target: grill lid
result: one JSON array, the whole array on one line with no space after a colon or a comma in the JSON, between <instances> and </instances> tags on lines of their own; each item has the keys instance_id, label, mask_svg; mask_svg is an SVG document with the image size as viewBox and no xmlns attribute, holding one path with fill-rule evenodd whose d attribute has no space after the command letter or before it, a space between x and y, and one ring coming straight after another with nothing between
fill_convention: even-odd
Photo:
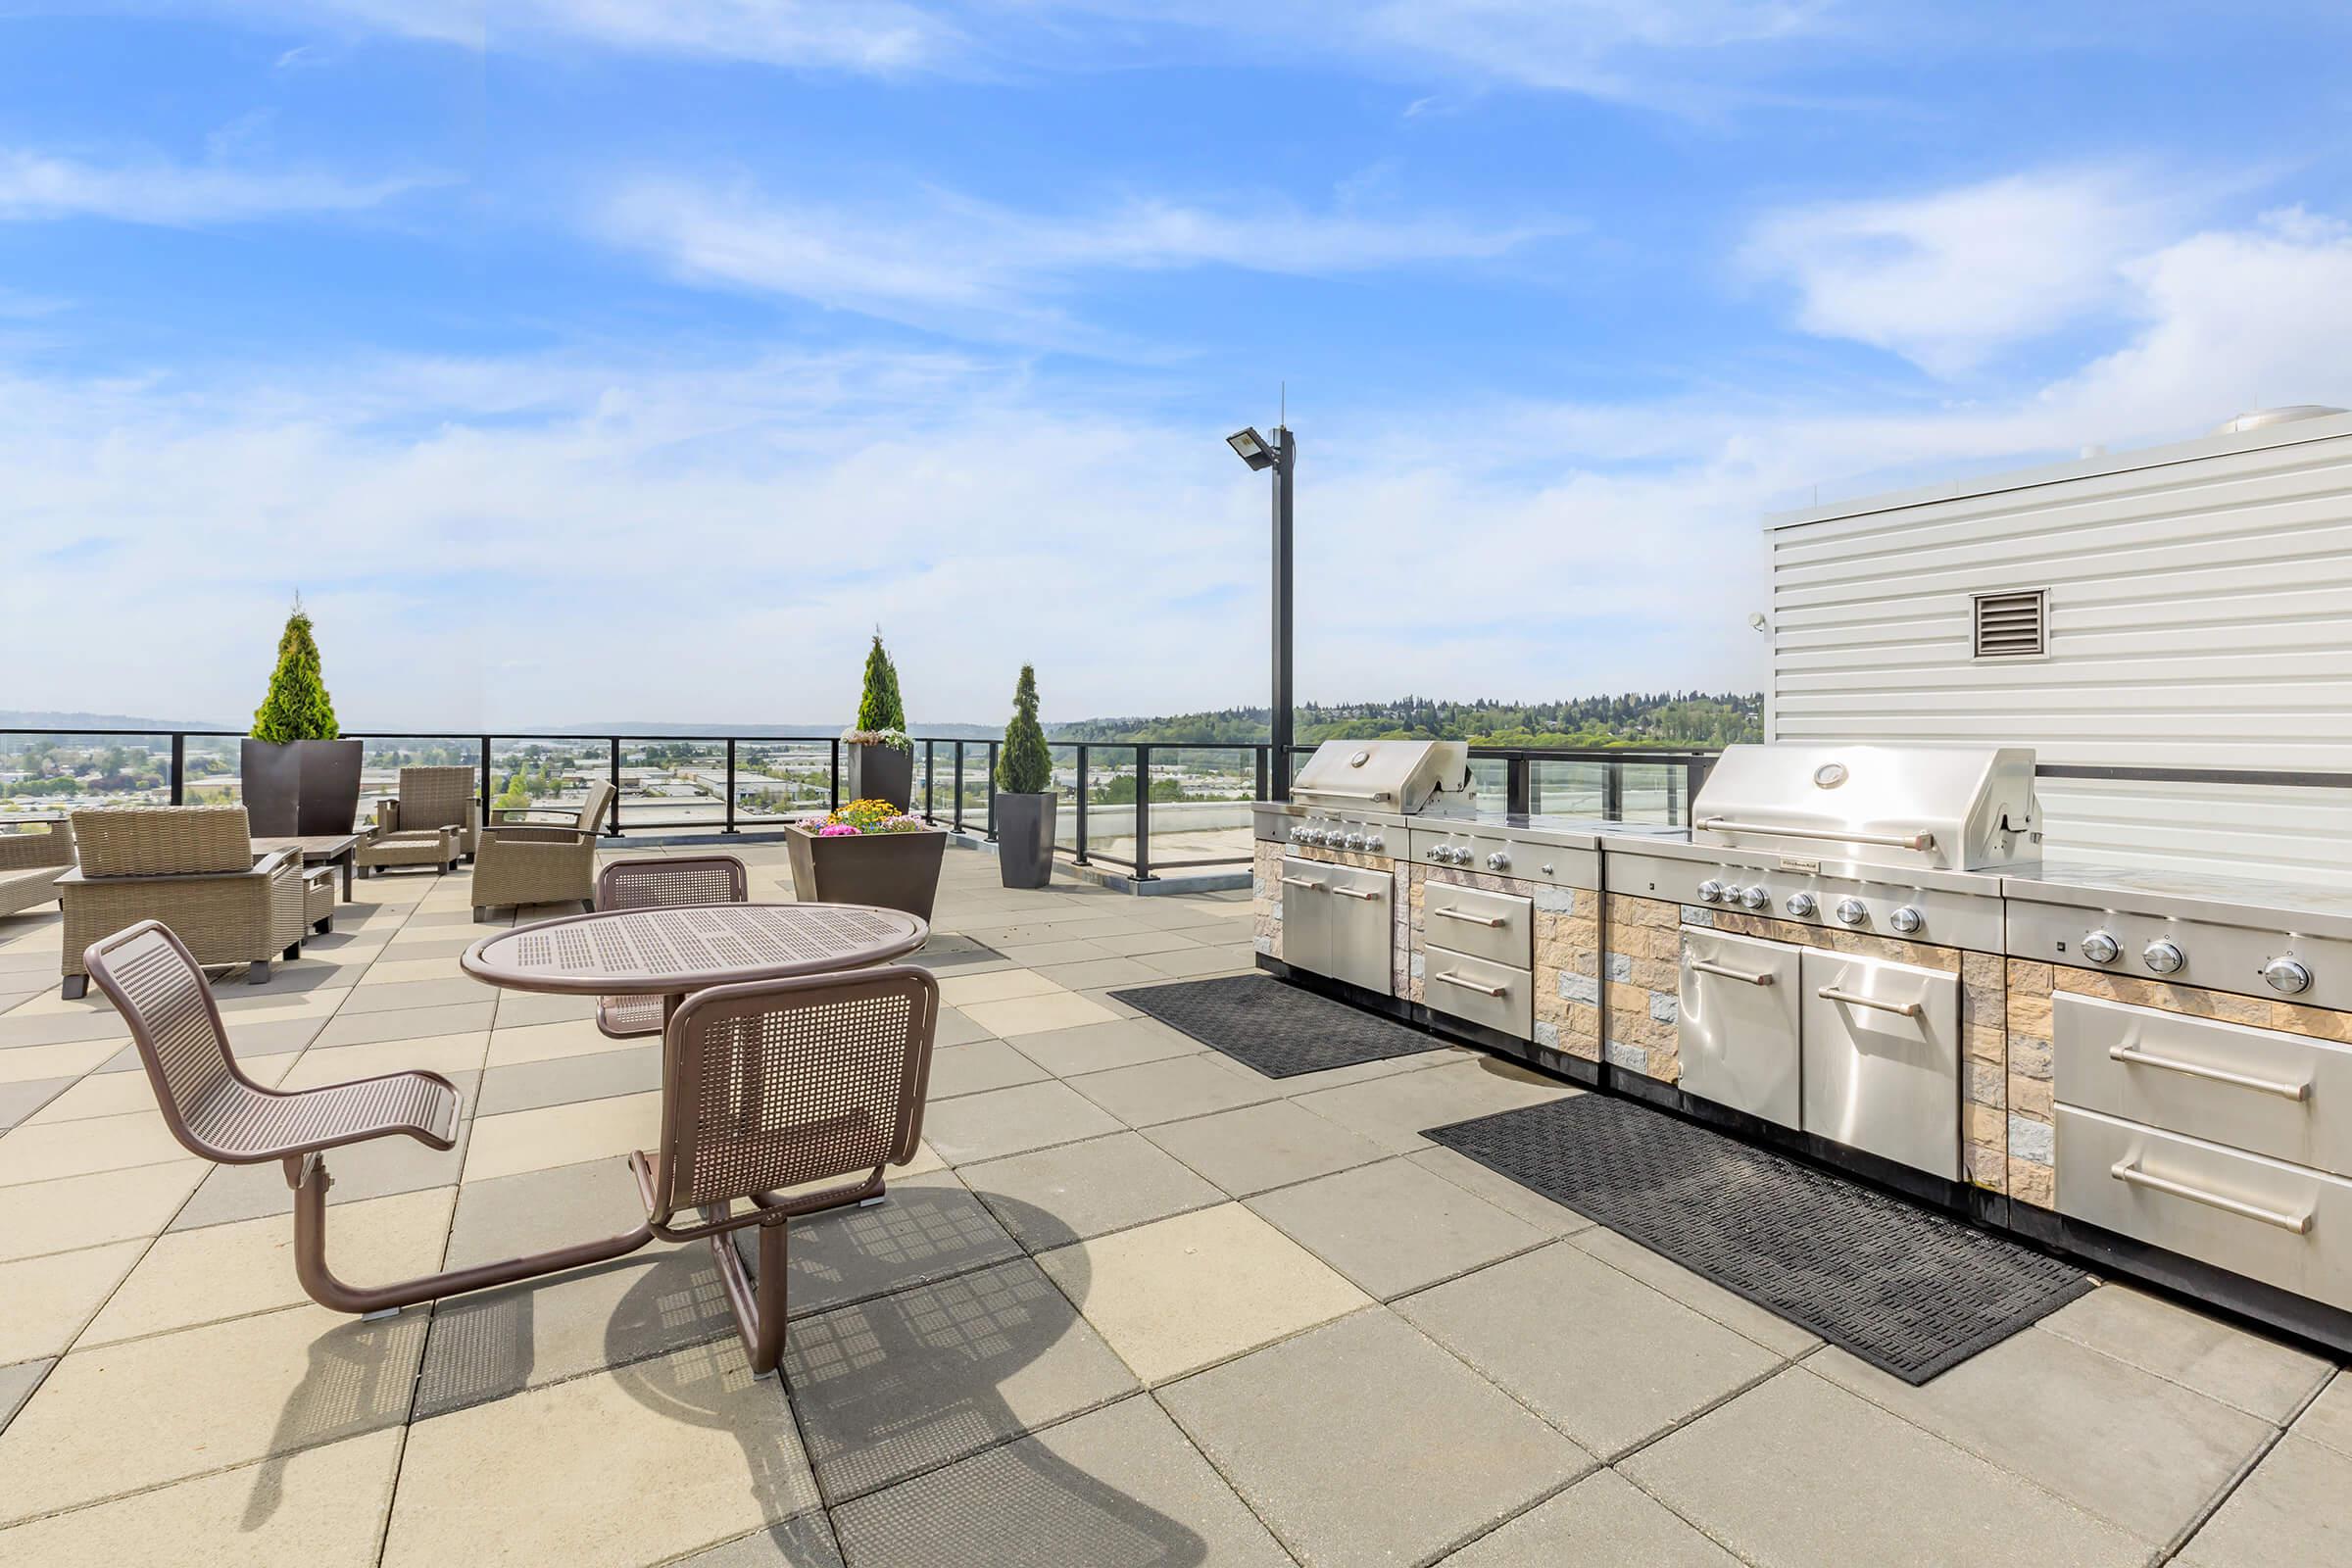
<instances>
[{"instance_id":1,"label":"grill lid","mask_svg":"<svg viewBox=\"0 0 2352 1568\"><path fill-rule=\"evenodd\" d=\"M1308 805L1410 814L1467 808L1474 798L1465 742L1406 740L1330 740L1321 744L1293 784L1293 800Z\"/></svg>"},{"instance_id":2,"label":"grill lid","mask_svg":"<svg viewBox=\"0 0 2352 1568\"><path fill-rule=\"evenodd\" d=\"M1778 851L1786 855L1897 867L1972 870L2003 867L2036 858L2039 830L2034 787L2034 753L2031 749L1969 746L1786 743L1727 747L1690 806L1695 844Z\"/></svg>"}]
</instances>

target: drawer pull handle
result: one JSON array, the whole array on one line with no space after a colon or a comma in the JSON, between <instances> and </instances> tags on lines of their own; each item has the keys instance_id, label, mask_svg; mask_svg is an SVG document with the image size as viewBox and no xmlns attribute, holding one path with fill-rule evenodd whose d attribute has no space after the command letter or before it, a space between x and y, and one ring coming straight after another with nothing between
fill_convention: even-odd
<instances>
[{"instance_id":1,"label":"drawer pull handle","mask_svg":"<svg viewBox=\"0 0 2352 1568\"><path fill-rule=\"evenodd\" d=\"M2107 1054L2111 1059L2129 1064L2149 1066L2197 1078L2237 1086L2301 1102L2309 1100L2312 1087L2311 1081L2287 1082L2264 1078L2145 1053L2132 1045L2111 1046Z\"/></svg>"},{"instance_id":2,"label":"drawer pull handle","mask_svg":"<svg viewBox=\"0 0 2352 1568\"><path fill-rule=\"evenodd\" d=\"M1507 995L1509 987L1485 985L1452 972L1441 972L1434 977L1438 982L1480 993L1490 997L1499 998Z\"/></svg>"},{"instance_id":3,"label":"drawer pull handle","mask_svg":"<svg viewBox=\"0 0 2352 1568\"><path fill-rule=\"evenodd\" d=\"M1692 958L1690 966L1697 972L1733 980L1759 987L1768 987L1775 983L1775 977L1769 973L1752 973L1737 969L1705 959Z\"/></svg>"},{"instance_id":4,"label":"drawer pull handle","mask_svg":"<svg viewBox=\"0 0 2352 1568\"><path fill-rule=\"evenodd\" d=\"M2298 1234L2308 1234L2313 1224L2313 1210L2308 1208L2299 1213L2285 1213L2207 1191L2145 1171L2127 1161L2112 1166L2110 1174L2114 1179L2197 1202Z\"/></svg>"},{"instance_id":5,"label":"drawer pull handle","mask_svg":"<svg viewBox=\"0 0 2352 1568\"><path fill-rule=\"evenodd\" d=\"M1490 928L1502 926L1507 922L1504 916L1480 916L1450 907L1440 907L1432 911L1437 915Z\"/></svg>"},{"instance_id":6,"label":"drawer pull handle","mask_svg":"<svg viewBox=\"0 0 2352 1568\"><path fill-rule=\"evenodd\" d=\"M1343 887L1333 887L1328 890L1341 896L1363 901L1372 901L1382 898L1383 894L1373 891L1356 890Z\"/></svg>"},{"instance_id":7,"label":"drawer pull handle","mask_svg":"<svg viewBox=\"0 0 2352 1568\"><path fill-rule=\"evenodd\" d=\"M1846 991L1834 986L1824 986L1815 993L1822 1000L1861 1006L1915 1019L1923 1017L1927 1008L1921 1002L1895 1003Z\"/></svg>"},{"instance_id":8,"label":"drawer pull handle","mask_svg":"<svg viewBox=\"0 0 2352 1568\"><path fill-rule=\"evenodd\" d=\"M1320 891L1325 890L1324 884L1308 879L1288 876L1281 878L1282 885Z\"/></svg>"}]
</instances>

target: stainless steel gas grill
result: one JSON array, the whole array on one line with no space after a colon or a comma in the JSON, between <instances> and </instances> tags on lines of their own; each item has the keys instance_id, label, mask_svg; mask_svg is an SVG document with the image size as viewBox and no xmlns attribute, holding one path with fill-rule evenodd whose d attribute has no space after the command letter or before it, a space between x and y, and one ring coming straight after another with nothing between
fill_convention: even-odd
<instances>
[{"instance_id":1,"label":"stainless steel gas grill","mask_svg":"<svg viewBox=\"0 0 2352 1568\"><path fill-rule=\"evenodd\" d=\"M1648 1017L1611 1006L1611 1061L1695 1097L1953 1181L1965 1171L1961 1068L1966 1025L2001 1026L1999 1016L1971 1017L1962 954L1979 954L1996 973L2005 930L1999 870L2033 857L2037 842L2033 753L2013 748L1777 745L1729 747L1693 802L1690 843L1607 843L1612 972L1635 980L1638 955L1617 956L1645 930L1676 932L1672 994L1654 995L1666 975L1653 967Z\"/></svg>"},{"instance_id":2,"label":"stainless steel gas grill","mask_svg":"<svg viewBox=\"0 0 2352 1568\"><path fill-rule=\"evenodd\" d=\"M1420 814L1466 816L1477 809L1464 743L1425 741L1329 741L1320 746L1294 783L1292 801L1260 804L1254 813L1256 840L1283 848L1271 888L1260 867L1259 912L1280 926L1282 961L1290 967L1334 979L1383 997L1396 997L1397 859L1407 853L1409 823Z\"/></svg>"}]
</instances>

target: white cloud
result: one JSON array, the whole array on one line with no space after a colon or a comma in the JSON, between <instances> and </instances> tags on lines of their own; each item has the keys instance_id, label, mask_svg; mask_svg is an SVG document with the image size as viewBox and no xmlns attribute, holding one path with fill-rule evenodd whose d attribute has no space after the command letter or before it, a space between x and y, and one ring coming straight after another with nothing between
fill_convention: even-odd
<instances>
[{"instance_id":1,"label":"white cloud","mask_svg":"<svg viewBox=\"0 0 2352 1568\"><path fill-rule=\"evenodd\" d=\"M458 729L608 720L837 722L851 710L864 630L879 620L899 653L915 720L998 719L1019 662L1038 662L1050 717L1161 711L1263 700L1265 491L1206 426L1033 381L1022 367L980 355L682 358L654 346L643 363L549 358L377 363L95 381L0 372L9 483L1 489L0 661L18 706L233 717L253 706L284 604L298 588L319 615L329 677L347 724ZM2001 460L2196 433L2255 401L2352 403L2352 233L2293 210L2250 227L2196 233L2127 265L2136 321L2128 344L2043 385L1959 409L1850 398L1737 404L1714 396L1634 406L1340 407L1301 411L1299 658L1303 692L1324 699L1423 692L1528 696L1761 680L1761 645L1743 622L1765 600L1758 514L1857 474L1901 483Z\"/></svg>"},{"instance_id":2,"label":"white cloud","mask_svg":"<svg viewBox=\"0 0 2352 1568\"><path fill-rule=\"evenodd\" d=\"M212 165L186 165L156 161L109 167L24 150L0 150L0 221L48 220L83 217L170 226L240 221L294 214L346 213L371 208L429 181L413 175L361 182L318 172L256 172Z\"/></svg>"},{"instance_id":3,"label":"white cloud","mask_svg":"<svg viewBox=\"0 0 2352 1568\"><path fill-rule=\"evenodd\" d=\"M660 257L680 278L793 296L828 306L991 336L1066 341L1084 336L1046 301L1082 273L1219 267L1302 275L1333 275L1431 263L1492 259L1567 225L1478 226L1438 215L1390 220L1271 205L1227 212L1146 198L1075 215L1022 211L934 191L882 211L852 211L765 197L753 186L649 176L625 183L603 203L593 221L611 241Z\"/></svg>"},{"instance_id":4,"label":"white cloud","mask_svg":"<svg viewBox=\"0 0 2352 1568\"><path fill-rule=\"evenodd\" d=\"M630 53L733 59L772 65L893 74L943 68L965 52L962 34L938 10L893 0L220 0L220 9L279 21L334 24L476 49L534 47L567 43Z\"/></svg>"},{"instance_id":5,"label":"white cloud","mask_svg":"<svg viewBox=\"0 0 2352 1568\"><path fill-rule=\"evenodd\" d=\"M2089 318L2108 318L2137 302L2124 269L2181 223L2187 199L2154 193L2129 174L2097 169L2022 173L1917 197L1819 204L1775 214L1755 225L1742 256L1749 270L1793 283L1798 293L1797 324L1818 335L1849 338L1887 349L1941 376L1967 373L1998 351Z\"/></svg>"}]
</instances>

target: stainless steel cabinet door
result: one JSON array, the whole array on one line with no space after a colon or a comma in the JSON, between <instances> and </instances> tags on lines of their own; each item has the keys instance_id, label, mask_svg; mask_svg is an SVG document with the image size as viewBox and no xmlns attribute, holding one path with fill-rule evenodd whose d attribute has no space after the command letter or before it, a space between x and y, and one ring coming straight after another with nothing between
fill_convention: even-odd
<instances>
[{"instance_id":1,"label":"stainless steel cabinet door","mask_svg":"<svg viewBox=\"0 0 2352 1568\"><path fill-rule=\"evenodd\" d=\"M1910 965L1807 949L1802 957L1802 1126L1808 1132L1949 1179L1958 1180L1961 1168L1959 1071L1958 975Z\"/></svg>"},{"instance_id":2,"label":"stainless steel cabinet door","mask_svg":"<svg viewBox=\"0 0 2352 1568\"><path fill-rule=\"evenodd\" d=\"M1326 868L1322 863L1297 858L1285 858L1281 871L1284 957L1286 965L1317 974L1329 974L1331 962L1330 896L1322 874Z\"/></svg>"},{"instance_id":3,"label":"stainless steel cabinet door","mask_svg":"<svg viewBox=\"0 0 2352 1568\"><path fill-rule=\"evenodd\" d=\"M1678 1030L1682 1068L1681 1087L1692 1094L1794 1129L1800 1124L1800 947L1740 936L1685 928L1682 937Z\"/></svg>"}]
</instances>

